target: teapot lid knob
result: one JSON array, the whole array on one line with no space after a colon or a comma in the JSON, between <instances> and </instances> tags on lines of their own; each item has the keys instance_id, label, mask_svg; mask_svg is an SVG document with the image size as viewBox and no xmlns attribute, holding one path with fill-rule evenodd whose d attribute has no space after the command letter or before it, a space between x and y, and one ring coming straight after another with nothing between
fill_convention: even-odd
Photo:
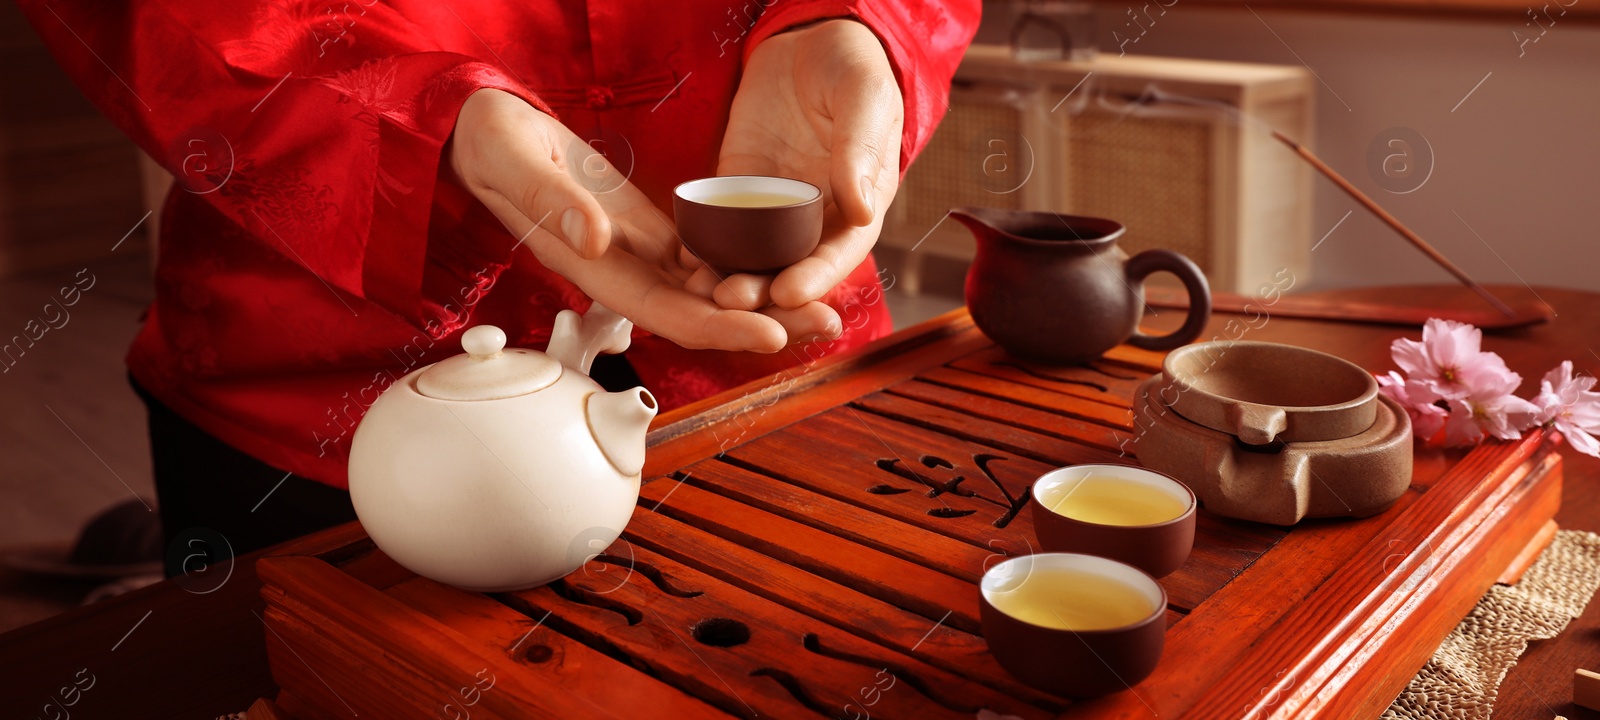
<instances>
[{"instance_id":1,"label":"teapot lid knob","mask_svg":"<svg viewBox=\"0 0 1600 720\"><path fill-rule=\"evenodd\" d=\"M493 325L480 325L471 328L463 333L461 342L463 350L475 360L488 360L499 356L506 344L507 336L503 330Z\"/></svg>"},{"instance_id":2,"label":"teapot lid knob","mask_svg":"<svg viewBox=\"0 0 1600 720\"><path fill-rule=\"evenodd\" d=\"M556 382L562 374L562 365L545 353L519 348L506 349L508 337L503 330L491 325L480 325L468 329L461 335L461 345L466 354L445 359L421 371L415 385L417 392L429 398L452 401L474 401L502 399L524 395L540 390Z\"/></svg>"}]
</instances>

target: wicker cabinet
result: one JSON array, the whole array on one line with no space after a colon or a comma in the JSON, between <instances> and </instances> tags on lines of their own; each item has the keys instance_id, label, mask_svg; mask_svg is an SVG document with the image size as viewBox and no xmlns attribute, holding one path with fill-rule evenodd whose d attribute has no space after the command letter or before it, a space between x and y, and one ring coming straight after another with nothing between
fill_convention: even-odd
<instances>
[{"instance_id":1,"label":"wicker cabinet","mask_svg":"<svg viewBox=\"0 0 1600 720\"><path fill-rule=\"evenodd\" d=\"M1129 253L1152 247L1170 248L1189 255L1206 270L1216 290L1248 292L1285 267L1301 279L1308 278L1312 176L1299 160L1270 137L1269 127L1309 143L1313 113L1312 78L1305 68L1164 58L1102 55L1091 62L1018 63L1004 46L973 45L957 73L948 116L907 175L887 221L877 253L905 291L960 294L959 278L973 254L973 241L964 228L944 217L949 208L965 205L1042 210L1114 218L1129 227L1122 245Z\"/></svg>"}]
</instances>

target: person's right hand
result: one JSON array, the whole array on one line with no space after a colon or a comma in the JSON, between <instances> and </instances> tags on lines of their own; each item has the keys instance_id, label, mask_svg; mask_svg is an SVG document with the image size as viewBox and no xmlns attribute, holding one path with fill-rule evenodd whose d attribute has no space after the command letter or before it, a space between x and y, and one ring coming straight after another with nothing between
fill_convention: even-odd
<instances>
[{"instance_id":1,"label":"person's right hand","mask_svg":"<svg viewBox=\"0 0 1600 720\"><path fill-rule=\"evenodd\" d=\"M682 287L693 271L680 263L680 242L671 221L599 154L555 119L507 92L484 88L470 96L459 112L448 158L456 177L548 268L570 280L594 300L630 319L636 326L688 348L776 352L790 343L839 335L838 315L817 301L794 309L770 307L752 311L725 308Z\"/></svg>"}]
</instances>

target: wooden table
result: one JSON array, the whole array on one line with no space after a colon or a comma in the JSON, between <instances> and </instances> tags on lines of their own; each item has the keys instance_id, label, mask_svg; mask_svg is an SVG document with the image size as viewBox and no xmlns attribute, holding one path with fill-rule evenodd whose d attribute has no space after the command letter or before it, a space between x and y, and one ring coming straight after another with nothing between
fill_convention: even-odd
<instances>
[{"instance_id":1,"label":"wooden table","mask_svg":"<svg viewBox=\"0 0 1600 720\"><path fill-rule=\"evenodd\" d=\"M1096 427L1115 428L1114 416L1068 419L1060 411L1095 388L1033 376L1040 369L1010 367L958 316L881 343L870 353L827 363L734 403L710 402L663 419L654 434L648 485L630 530L635 575L618 587L615 574L569 578L566 587L492 598L461 593L415 578L364 547L353 527L316 536L262 566L271 583L293 590L273 598L271 651L279 668L339 661L361 670L342 677L280 677L294 687L362 688L401 665L369 652L306 659L318 633L357 645L399 636L432 638L439 672L409 678L449 702L448 688L472 679L445 675L482 659L474 642L502 653L486 659L510 675L541 667L522 692L535 694L541 676L553 692L522 700L536 704L567 696L604 707L693 708L747 714L740 705L850 713L806 686L819 680L811 665L859 671L864 693L884 660L908 679L871 708L879 718L908 711L936 716L1008 696L1021 703L1009 711L1134 716L1205 707L1234 718L1249 704L1275 712L1320 697L1329 716L1360 716L1382 708L1432 648L1379 642L1386 636L1442 636L1521 544L1488 541L1470 528L1500 527L1498 539L1528 536L1555 503L1538 439L1462 452L1420 452L1416 488L1387 514L1365 521L1312 523L1290 532L1208 519L1192 565L1166 581L1173 600L1167 660L1137 691L1067 708L1011 684L983 653L965 591L987 555L1027 537L1018 518L987 536L941 531L885 536L881 527L936 528L984 513L1004 517L1039 467L1115 456ZM136 715L151 708L199 716L237 710L272 688L260 669L263 632L247 563L216 593L198 596L168 583L0 636L0 660L13 674L0 689L7 706L36 707L83 666L102 680L73 711ZM1600 665L1600 648L1580 641L1600 626L1594 609L1562 638L1534 649L1506 681L1500 708L1583 717L1567 703L1572 664ZM1561 314L1555 322L1488 340L1523 376L1536 377L1561 357L1583 360L1586 339L1600 336L1600 295L1541 290ZM1375 369L1388 369L1387 342L1412 330L1274 318L1250 337L1318 347ZM1600 502L1586 481L1600 474L1583 458L1567 469L1574 491L1560 517L1564 526L1600 530ZM334 609L364 591L391 598L392 618L365 609L325 626L295 626L299 603ZM1420 529L1464 508L1489 514L1448 538L1405 531L1393 521L1408 517ZM990 499L939 493L955 512L928 514L925 479L950 484L958 473ZM1123 349L1102 369L1127 378L1151 369L1158 358ZM750 642L724 649L739 633L726 623L690 629L710 607L750 629ZM1341 646L1395 658L1338 674L1359 664L1323 652ZM1211 633L1275 629L1284 642L1239 643ZM883 486L824 488L829 478L858 477L864 460ZM757 678L732 676L746 652L763 653ZM1347 551L1360 539L1367 562L1340 564L1329 538ZM1431 577L1441 602L1404 606ZM476 710L520 694L509 683L487 693ZM1370 689L1365 693L1294 692L1344 683ZM860 443L874 434L891 450L864 454ZM773 633L794 635L794 648L763 645ZM1432 289L1413 295L1431 302L1451 302L1451 293ZM1327 648L1312 648L1308 633L1339 639ZM795 482L767 482L767 473L794 475ZM1363 299L1405 298L1388 288ZM1110 389L1130 382L1112 376L1097 383ZM849 428L852 442L824 431ZM704 461L726 443L725 459ZM648 666L656 682L628 663Z\"/></svg>"}]
</instances>

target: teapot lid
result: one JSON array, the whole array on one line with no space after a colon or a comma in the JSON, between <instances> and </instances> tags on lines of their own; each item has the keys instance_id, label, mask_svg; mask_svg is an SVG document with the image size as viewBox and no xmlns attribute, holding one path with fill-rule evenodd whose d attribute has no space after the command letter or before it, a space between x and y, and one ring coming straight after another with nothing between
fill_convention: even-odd
<instances>
[{"instance_id":1,"label":"teapot lid","mask_svg":"<svg viewBox=\"0 0 1600 720\"><path fill-rule=\"evenodd\" d=\"M450 401L477 401L503 399L532 393L553 384L562 374L562 365L545 353L519 348L504 350L507 336L499 327L479 324L462 334L462 346L466 353L443 360L424 370L415 382L418 393L431 398Z\"/></svg>"}]
</instances>

